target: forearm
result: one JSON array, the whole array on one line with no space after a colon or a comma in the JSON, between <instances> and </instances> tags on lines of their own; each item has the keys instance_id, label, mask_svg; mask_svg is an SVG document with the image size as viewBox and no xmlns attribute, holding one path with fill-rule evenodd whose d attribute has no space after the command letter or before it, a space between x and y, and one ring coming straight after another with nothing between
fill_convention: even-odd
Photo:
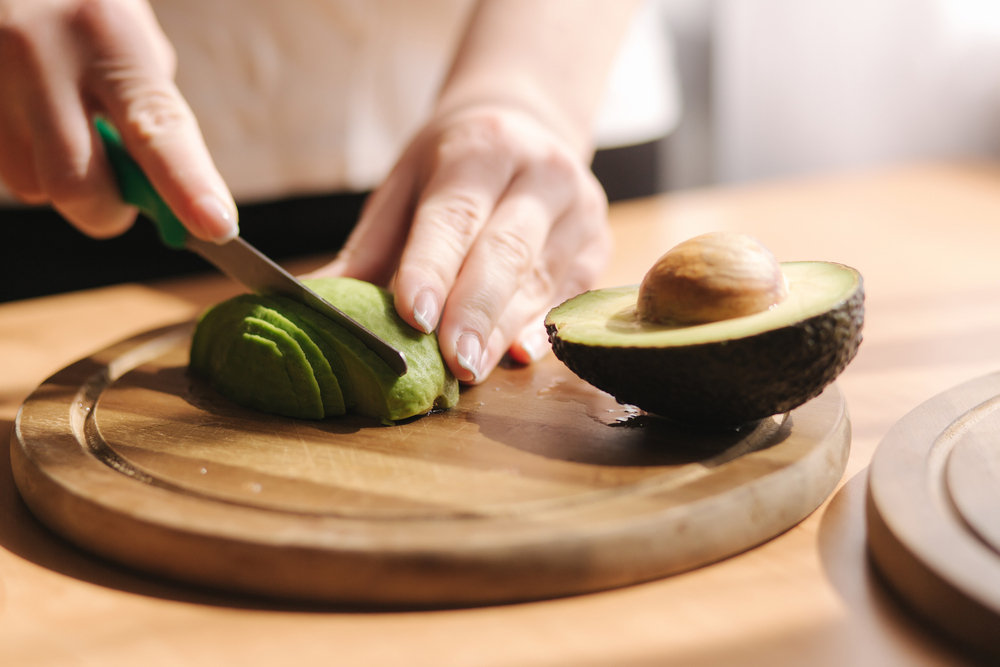
<instances>
[{"instance_id":1,"label":"forearm","mask_svg":"<svg viewBox=\"0 0 1000 667\"><path fill-rule=\"evenodd\" d=\"M509 105L530 113L566 141L577 154L588 160L592 151L591 124L613 59L638 2L634 0L482 0L475 9L452 67L440 94L435 115L446 115L467 107L483 104Z\"/></svg>"}]
</instances>

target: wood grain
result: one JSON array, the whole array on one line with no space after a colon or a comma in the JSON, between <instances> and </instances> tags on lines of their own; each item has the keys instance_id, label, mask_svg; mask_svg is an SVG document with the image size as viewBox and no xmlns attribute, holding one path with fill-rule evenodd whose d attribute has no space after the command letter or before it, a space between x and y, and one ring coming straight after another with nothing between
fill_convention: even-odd
<instances>
[{"instance_id":1,"label":"wood grain","mask_svg":"<svg viewBox=\"0 0 1000 667\"><path fill-rule=\"evenodd\" d=\"M313 600L379 604L465 605L545 598L617 587L690 569L744 550L788 529L815 509L835 487L846 465L850 436L843 398L836 386L803 408L730 431L699 431L640 414L580 380L553 357L532 367L500 369L485 383L466 389L458 407L388 427L361 417L313 421L266 415L232 404L187 371L190 324L126 340L58 372L25 402L15 426L14 477L31 510L52 528L86 548L131 566L188 581L238 591Z\"/></svg>"}]
</instances>

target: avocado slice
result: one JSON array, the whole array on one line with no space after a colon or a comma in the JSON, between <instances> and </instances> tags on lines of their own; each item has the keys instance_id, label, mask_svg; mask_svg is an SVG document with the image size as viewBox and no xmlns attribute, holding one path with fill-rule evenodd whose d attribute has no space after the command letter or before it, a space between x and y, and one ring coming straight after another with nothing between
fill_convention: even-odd
<instances>
[{"instance_id":1,"label":"avocado slice","mask_svg":"<svg viewBox=\"0 0 1000 667\"><path fill-rule=\"evenodd\" d=\"M392 295L375 285L347 278L326 278L307 281L307 285L406 354L409 364L409 372L400 378L356 337L318 312L298 302L279 296L241 295L213 307L200 318L191 344L191 370L207 378L223 395L241 405L286 416L317 419L344 414L349 411L391 422L457 404L458 384L441 359L435 335L418 332L404 322L395 311Z\"/></svg>"},{"instance_id":2,"label":"avocado slice","mask_svg":"<svg viewBox=\"0 0 1000 667\"><path fill-rule=\"evenodd\" d=\"M247 322L254 321L271 325L266 336L260 332L260 324L255 325L256 335L277 345L285 360L286 374L297 381L294 385L310 395L302 394L301 408L297 410L286 408L276 412L290 416L303 416L309 419L345 414L345 398L324 347L326 343L306 326L279 313L274 300L263 296L249 294L238 296L208 311L199 324L192 343L191 366L205 376L215 378L220 392L239 403L246 404L249 399L234 399L256 383L242 376L264 372L250 364L234 362L250 352L237 352L231 360L233 337L216 334L220 331L243 331L246 336ZM274 329L291 337L291 342L274 332ZM250 339L242 341L243 348L252 345ZM319 408L315 403L313 393L319 396ZM270 405L269 400L261 399L262 404Z\"/></svg>"},{"instance_id":3,"label":"avocado slice","mask_svg":"<svg viewBox=\"0 0 1000 667\"><path fill-rule=\"evenodd\" d=\"M654 323L641 319L637 313L638 286L596 290L574 297L549 312L546 325L555 355L584 380L614 396L619 401L677 421L699 425L727 427L789 411L816 396L839 375L855 355L863 337L864 295L862 275L848 266L825 262L788 262L780 265L787 282L788 297L769 309L749 315L704 324L678 325Z\"/></svg>"},{"instance_id":4,"label":"avocado slice","mask_svg":"<svg viewBox=\"0 0 1000 667\"><path fill-rule=\"evenodd\" d=\"M247 304L234 304L208 320L208 326L222 326L227 335L210 340L203 334L197 338L197 353L192 353L193 366L213 378L213 383L220 392L235 402L259 409L266 406L275 413L292 416L322 417L325 413L320 389L307 356L293 335L268 321L275 319L263 312L264 318L255 317L254 307Z\"/></svg>"},{"instance_id":5,"label":"avocado slice","mask_svg":"<svg viewBox=\"0 0 1000 667\"><path fill-rule=\"evenodd\" d=\"M348 382L340 380L348 378L348 371L335 345L331 344L332 335L327 329L332 322L321 316L310 308L296 301L281 296L261 297L254 295L246 295L261 299L266 298L270 308L276 313L280 311L282 317L303 331L318 349L324 363L329 367L341 398L342 410L332 409L326 412L325 416L335 416L343 414L347 411L354 411L356 404L353 386Z\"/></svg>"}]
</instances>

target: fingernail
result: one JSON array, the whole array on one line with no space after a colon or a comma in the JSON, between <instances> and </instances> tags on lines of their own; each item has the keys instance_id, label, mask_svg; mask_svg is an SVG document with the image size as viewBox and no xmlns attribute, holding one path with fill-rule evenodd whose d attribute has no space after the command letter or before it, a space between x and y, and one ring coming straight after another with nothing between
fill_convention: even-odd
<instances>
[{"instance_id":1,"label":"fingernail","mask_svg":"<svg viewBox=\"0 0 1000 667\"><path fill-rule=\"evenodd\" d=\"M520 343L521 348L527 353L532 362L538 361L548 353L550 349L548 335L543 331L533 331L522 339Z\"/></svg>"},{"instance_id":2,"label":"fingernail","mask_svg":"<svg viewBox=\"0 0 1000 667\"><path fill-rule=\"evenodd\" d=\"M204 195L194 202L197 221L209 237L217 244L223 244L231 240L239 234L236 210L216 195Z\"/></svg>"},{"instance_id":3,"label":"fingernail","mask_svg":"<svg viewBox=\"0 0 1000 667\"><path fill-rule=\"evenodd\" d=\"M414 318L421 327L425 333L429 334L433 332L436 326L438 315L438 309L437 300L434 294L429 290L422 290L416 297L414 303Z\"/></svg>"},{"instance_id":4,"label":"fingernail","mask_svg":"<svg viewBox=\"0 0 1000 667\"><path fill-rule=\"evenodd\" d=\"M466 378L466 380L477 381L479 377L479 368L481 360L482 352L480 341L474 334L466 333L461 336L458 341L456 346L457 356L459 366L473 374L471 378Z\"/></svg>"}]
</instances>

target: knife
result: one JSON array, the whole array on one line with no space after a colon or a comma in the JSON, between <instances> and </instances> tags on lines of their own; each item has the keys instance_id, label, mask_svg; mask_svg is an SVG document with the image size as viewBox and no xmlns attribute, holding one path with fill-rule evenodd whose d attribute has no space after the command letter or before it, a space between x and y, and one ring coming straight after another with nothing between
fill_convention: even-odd
<instances>
[{"instance_id":1,"label":"knife","mask_svg":"<svg viewBox=\"0 0 1000 667\"><path fill-rule=\"evenodd\" d=\"M156 191L144 173L127 151L117 130L103 118L97 117L95 123L116 177L117 183L124 201L137 207L156 224L162 243L174 249L185 248L201 256L231 278L258 294L286 296L310 307L342 326L381 358L398 377L407 373L407 363L405 355L305 285L239 236L222 245L204 241L190 235Z\"/></svg>"}]
</instances>

